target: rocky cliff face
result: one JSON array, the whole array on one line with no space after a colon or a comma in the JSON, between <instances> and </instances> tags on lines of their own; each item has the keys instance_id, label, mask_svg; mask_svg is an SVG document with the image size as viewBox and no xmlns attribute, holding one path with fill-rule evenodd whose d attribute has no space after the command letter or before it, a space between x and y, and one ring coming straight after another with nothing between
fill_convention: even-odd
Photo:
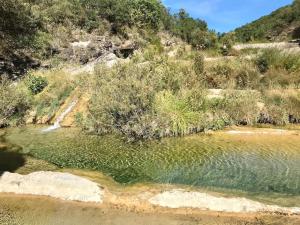
<instances>
[{"instance_id":1,"label":"rocky cliff face","mask_svg":"<svg viewBox=\"0 0 300 225\"><path fill-rule=\"evenodd\" d=\"M51 44L46 50L44 54L45 58L39 60L34 58L30 52L24 53L20 51L12 53L0 53L0 76L4 75L6 74L9 78L14 80L23 75L31 69L44 68L48 69L52 67L51 60L54 56L61 62L84 65L106 57L112 54L119 58L126 58L131 56L135 50L139 48L137 43L132 40L121 40L120 38L107 35L100 36L98 35L84 33L86 34L80 35L73 34L68 43L63 43L58 40L53 40L53 43L61 43L59 44Z\"/></svg>"},{"instance_id":2,"label":"rocky cliff face","mask_svg":"<svg viewBox=\"0 0 300 225\"><path fill-rule=\"evenodd\" d=\"M20 54L12 54L8 55L0 54L0 76L5 75L7 75L10 79L14 80L16 79L27 72L28 70L33 69L39 68L41 64L40 62L32 57L22 53L18 53Z\"/></svg>"}]
</instances>

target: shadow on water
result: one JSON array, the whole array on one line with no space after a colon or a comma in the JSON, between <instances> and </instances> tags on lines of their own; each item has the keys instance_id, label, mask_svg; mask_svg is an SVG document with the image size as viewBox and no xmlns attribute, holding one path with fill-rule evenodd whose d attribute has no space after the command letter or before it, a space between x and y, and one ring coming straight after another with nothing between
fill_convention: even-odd
<instances>
[{"instance_id":1,"label":"shadow on water","mask_svg":"<svg viewBox=\"0 0 300 225\"><path fill-rule=\"evenodd\" d=\"M25 165L25 159L23 155L19 153L9 151L7 146L1 146L0 144L0 178L5 171L14 172L19 168Z\"/></svg>"}]
</instances>

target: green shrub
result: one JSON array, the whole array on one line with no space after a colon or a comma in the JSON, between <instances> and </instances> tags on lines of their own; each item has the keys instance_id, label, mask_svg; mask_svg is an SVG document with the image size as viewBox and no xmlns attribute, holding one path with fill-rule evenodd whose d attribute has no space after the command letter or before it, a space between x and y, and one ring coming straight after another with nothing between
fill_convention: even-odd
<instances>
[{"instance_id":1,"label":"green shrub","mask_svg":"<svg viewBox=\"0 0 300 225\"><path fill-rule=\"evenodd\" d=\"M222 46L220 49L221 54L224 56L228 56L230 52L230 49L225 46Z\"/></svg>"},{"instance_id":2,"label":"green shrub","mask_svg":"<svg viewBox=\"0 0 300 225\"><path fill-rule=\"evenodd\" d=\"M162 18L162 6L160 2L156 0L133 0L128 2L131 4L130 13L133 24L139 27L149 27L155 29L159 28Z\"/></svg>"},{"instance_id":3,"label":"green shrub","mask_svg":"<svg viewBox=\"0 0 300 225\"><path fill-rule=\"evenodd\" d=\"M230 32L224 35L220 38L220 41L225 48L226 46L226 49L231 50L231 49L236 42L236 34L234 32Z\"/></svg>"},{"instance_id":4,"label":"green shrub","mask_svg":"<svg viewBox=\"0 0 300 225\"><path fill-rule=\"evenodd\" d=\"M275 49L267 49L262 51L262 52L255 61L255 63L258 69L263 75L261 81L262 86L270 88L275 87L282 87L295 86L299 86L300 82L299 74L300 70L300 59L299 54L293 53L286 53L282 51Z\"/></svg>"},{"instance_id":5,"label":"green shrub","mask_svg":"<svg viewBox=\"0 0 300 225\"><path fill-rule=\"evenodd\" d=\"M84 117L82 113L78 112L75 114L75 121L76 125L80 127L84 126Z\"/></svg>"},{"instance_id":6,"label":"green shrub","mask_svg":"<svg viewBox=\"0 0 300 225\"><path fill-rule=\"evenodd\" d=\"M286 107L289 114L298 119L300 119L300 93L296 94L298 95L292 95L287 97L286 101L287 107Z\"/></svg>"},{"instance_id":7,"label":"green shrub","mask_svg":"<svg viewBox=\"0 0 300 225\"><path fill-rule=\"evenodd\" d=\"M199 75L203 74L204 70L204 58L203 54L197 53L196 54L194 57L194 69L196 74Z\"/></svg>"},{"instance_id":8,"label":"green shrub","mask_svg":"<svg viewBox=\"0 0 300 225\"><path fill-rule=\"evenodd\" d=\"M129 140L147 139L156 135L157 130L152 110L152 106L156 91L159 87L160 74L154 74L152 70L151 66L141 66L134 64L127 65L119 65L111 69L103 67L99 67L96 72L96 82L93 95L91 100L90 109L91 118L95 131L101 134L115 132L120 132L126 136Z\"/></svg>"},{"instance_id":9,"label":"green shrub","mask_svg":"<svg viewBox=\"0 0 300 225\"><path fill-rule=\"evenodd\" d=\"M195 29L191 34L191 38L190 43L192 46L199 50L203 49L216 48L217 46L217 37L215 33L214 32L206 31L208 30Z\"/></svg>"},{"instance_id":10,"label":"green shrub","mask_svg":"<svg viewBox=\"0 0 300 225\"><path fill-rule=\"evenodd\" d=\"M226 122L232 124L243 124L252 125L256 123L258 119L259 115L259 109L257 104L260 100L260 94L255 91L227 91L223 100L220 101L217 106L217 111L221 112L221 118L225 118Z\"/></svg>"},{"instance_id":11,"label":"green shrub","mask_svg":"<svg viewBox=\"0 0 300 225\"><path fill-rule=\"evenodd\" d=\"M97 133L102 134L115 132L123 134L127 139L131 141L161 137L167 135L177 135L185 134L189 128L183 127L186 119L182 119L178 124L177 129L172 124L176 123L171 118L167 118L169 114L160 109L165 107L161 102L165 101L170 103L168 106L170 110L178 111L178 115L184 115L180 118L188 118L189 112L185 113L185 104L187 104L193 115L198 113L191 107L190 102L192 102L193 95L181 96L183 90L195 90L195 83L199 83L193 74L193 71L188 69L190 67L180 65L176 62L171 62L165 59L161 59L156 62L120 64L110 69L100 66L96 72L92 98L90 104L89 110L93 128ZM197 127L188 120L188 126L193 127Z\"/></svg>"},{"instance_id":12,"label":"green shrub","mask_svg":"<svg viewBox=\"0 0 300 225\"><path fill-rule=\"evenodd\" d=\"M1 78L0 81L0 97L1 95L0 102L0 127L15 124L19 125L17 124L24 122L23 119L27 111L31 106L31 102L29 97L27 94L27 92L18 87L14 86L10 81L5 78Z\"/></svg>"},{"instance_id":13,"label":"green shrub","mask_svg":"<svg viewBox=\"0 0 300 225\"><path fill-rule=\"evenodd\" d=\"M40 76L38 72L33 76L37 77L41 76L42 77L46 77L48 84L40 94L35 96L34 101L34 106L36 109L38 116L48 116L50 119L56 113L59 108L71 94L75 87L74 82L70 78L69 74L67 74L62 71L55 70L53 71L47 71Z\"/></svg>"},{"instance_id":14,"label":"green shrub","mask_svg":"<svg viewBox=\"0 0 300 225\"><path fill-rule=\"evenodd\" d=\"M198 131L198 132L204 129L205 114L203 112L194 110L189 103L189 99L184 96L178 97L174 95L169 91L164 91L157 94L155 100L155 110L160 118L167 123L168 127L169 128L165 131L165 135L174 135L172 136L185 135L190 134Z\"/></svg>"},{"instance_id":15,"label":"green shrub","mask_svg":"<svg viewBox=\"0 0 300 225\"><path fill-rule=\"evenodd\" d=\"M216 65L214 65L208 69L206 74L205 75L205 81L208 87L211 88L228 88L230 81L234 79L234 68L228 63L219 63Z\"/></svg>"},{"instance_id":16,"label":"green shrub","mask_svg":"<svg viewBox=\"0 0 300 225\"><path fill-rule=\"evenodd\" d=\"M266 115L273 124L278 125L284 125L288 124L288 113L286 107L284 98L281 97L283 96L277 95L273 95L269 96L267 95L265 100L266 104Z\"/></svg>"},{"instance_id":17,"label":"green shrub","mask_svg":"<svg viewBox=\"0 0 300 225\"><path fill-rule=\"evenodd\" d=\"M261 73L263 73L267 72L269 68L269 64L268 59L263 56L260 56L257 60L256 62L258 69Z\"/></svg>"},{"instance_id":18,"label":"green shrub","mask_svg":"<svg viewBox=\"0 0 300 225\"><path fill-rule=\"evenodd\" d=\"M247 62L241 62L239 66L236 69L234 77L236 84L236 88L239 89L259 89L261 86L261 77L259 73L255 67L251 63Z\"/></svg>"},{"instance_id":19,"label":"green shrub","mask_svg":"<svg viewBox=\"0 0 300 225\"><path fill-rule=\"evenodd\" d=\"M279 125L285 125L289 123L289 117L291 116L299 121L300 117L300 96L299 92L295 91L278 92L272 91L270 93L266 93L265 99L266 105L267 116L272 120L274 124Z\"/></svg>"},{"instance_id":20,"label":"green shrub","mask_svg":"<svg viewBox=\"0 0 300 225\"><path fill-rule=\"evenodd\" d=\"M46 86L47 88L48 83L47 79L45 77L29 75L26 82L27 84L28 89L32 92L31 93L35 95L43 91Z\"/></svg>"},{"instance_id":21,"label":"green shrub","mask_svg":"<svg viewBox=\"0 0 300 225\"><path fill-rule=\"evenodd\" d=\"M0 30L1 42L7 42L10 48L22 48L30 42L38 30L41 26L41 19L34 15L31 9L30 5L26 4L20 0L1 0L0 5Z\"/></svg>"},{"instance_id":22,"label":"green shrub","mask_svg":"<svg viewBox=\"0 0 300 225\"><path fill-rule=\"evenodd\" d=\"M282 69L288 72L288 73L295 72L300 70L300 58L298 54L290 53L285 53L277 49L265 49L259 56L256 60L256 64L260 72L263 73L267 72L270 68L277 69Z\"/></svg>"}]
</instances>

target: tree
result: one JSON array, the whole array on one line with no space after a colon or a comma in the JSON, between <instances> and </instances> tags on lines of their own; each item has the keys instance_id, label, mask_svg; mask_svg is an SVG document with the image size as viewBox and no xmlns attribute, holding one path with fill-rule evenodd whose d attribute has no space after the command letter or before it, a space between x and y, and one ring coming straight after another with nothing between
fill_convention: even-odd
<instances>
[{"instance_id":1,"label":"tree","mask_svg":"<svg viewBox=\"0 0 300 225\"><path fill-rule=\"evenodd\" d=\"M199 29L195 29L191 34L191 40L190 42L194 48L201 50L199 49L215 48L217 43L217 37L215 33L216 32L208 31L204 31Z\"/></svg>"},{"instance_id":2,"label":"tree","mask_svg":"<svg viewBox=\"0 0 300 225\"><path fill-rule=\"evenodd\" d=\"M18 42L22 42L23 46L29 38L34 36L37 31L41 26L41 23L39 19L33 15L28 4L26 4L21 0L0 0L0 32L1 42L6 42L1 45L8 44L10 48L12 47L17 47Z\"/></svg>"},{"instance_id":3,"label":"tree","mask_svg":"<svg viewBox=\"0 0 300 225\"><path fill-rule=\"evenodd\" d=\"M206 32L207 32L207 24L205 21L198 19L194 19L183 9L181 9L178 14L175 14L174 19L175 20L174 33L180 36L182 39L195 46L199 44L196 42L201 42L198 35L203 36L202 34Z\"/></svg>"},{"instance_id":4,"label":"tree","mask_svg":"<svg viewBox=\"0 0 300 225\"><path fill-rule=\"evenodd\" d=\"M162 11L163 5L162 7L161 3L156 0L135 0L131 1L131 7L130 11L131 17L132 22L139 27L149 27L154 29L158 28L162 19Z\"/></svg>"}]
</instances>

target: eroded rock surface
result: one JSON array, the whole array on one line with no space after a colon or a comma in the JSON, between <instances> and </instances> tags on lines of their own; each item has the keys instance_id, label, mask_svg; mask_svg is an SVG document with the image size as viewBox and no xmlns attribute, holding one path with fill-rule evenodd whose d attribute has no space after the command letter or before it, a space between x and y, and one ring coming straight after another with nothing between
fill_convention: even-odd
<instances>
[{"instance_id":1,"label":"eroded rock surface","mask_svg":"<svg viewBox=\"0 0 300 225\"><path fill-rule=\"evenodd\" d=\"M64 200L101 203L103 202L103 198L104 192L97 184L89 180L68 173L50 172L38 172L32 173L28 175L21 175L14 173L5 172L0 178L0 192L5 193L23 194L36 195L47 196L57 198Z\"/></svg>"},{"instance_id":2,"label":"eroded rock surface","mask_svg":"<svg viewBox=\"0 0 300 225\"><path fill-rule=\"evenodd\" d=\"M216 197L209 194L197 192L190 192L182 190L173 190L169 191L166 191L155 196L149 199L149 202L154 205L171 208L196 208L204 210L209 210L223 212L243 213L256 212L286 213L287 214L300 214L300 208L292 208L282 207L274 205L266 205L262 203L254 201L244 198L232 198Z\"/></svg>"}]
</instances>

